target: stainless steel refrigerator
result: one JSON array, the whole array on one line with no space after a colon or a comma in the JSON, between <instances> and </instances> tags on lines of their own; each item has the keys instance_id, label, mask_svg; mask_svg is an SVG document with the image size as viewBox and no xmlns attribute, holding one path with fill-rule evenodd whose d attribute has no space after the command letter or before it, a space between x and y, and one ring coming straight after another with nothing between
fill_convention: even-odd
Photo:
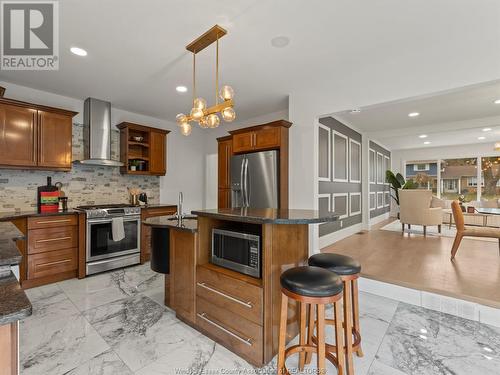
<instances>
[{"instance_id":1,"label":"stainless steel refrigerator","mask_svg":"<svg viewBox=\"0 0 500 375\"><path fill-rule=\"evenodd\" d=\"M262 208L279 208L279 151L264 151L248 154L236 155L231 158L231 200L233 208L241 207Z\"/></svg>"}]
</instances>

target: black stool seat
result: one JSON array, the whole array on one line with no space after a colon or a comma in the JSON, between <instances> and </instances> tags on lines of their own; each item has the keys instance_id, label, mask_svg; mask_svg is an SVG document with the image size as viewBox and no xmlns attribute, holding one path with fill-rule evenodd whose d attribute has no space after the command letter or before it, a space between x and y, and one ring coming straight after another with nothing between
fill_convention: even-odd
<instances>
[{"instance_id":1,"label":"black stool seat","mask_svg":"<svg viewBox=\"0 0 500 375\"><path fill-rule=\"evenodd\" d=\"M339 275L352 275L360 273L361 269L361 266L359 262L350 257L343 255L331 253L323 253L319 254L316 254L310 257L308 261L309 265L323 268L333 272Z\"/></svg>"},{"instance_id":2,"label":"black stool seat","mask_svg":"<svg viewBox=\"0 0 500 375\"><path fill-rule=\"evenodd\" d=\"M296 267L283 272L280 278L281 286L289 291L299 295L310 297L315 297L319 298L324 297L330 297L342 292L343 288L343 284L339 276L323 268L306 266Z\"/></svg>"}]
</instances>

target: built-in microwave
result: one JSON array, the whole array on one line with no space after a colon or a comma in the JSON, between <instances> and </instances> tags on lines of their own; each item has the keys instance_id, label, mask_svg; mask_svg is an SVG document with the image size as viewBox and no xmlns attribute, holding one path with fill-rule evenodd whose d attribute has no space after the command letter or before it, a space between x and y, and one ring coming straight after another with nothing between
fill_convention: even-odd
<instances>
[{"instance_id":1,"label":"built-in microwave","mask_svg":"<svg viewBox=\"0 0 500 375\"><path fill-rule=\"evenodd\" d=\"M261 255L260 236L255 234L219 229L212 229L212 244L211 263L257 278L261 278Z\"/></svg>"}]
</instances>

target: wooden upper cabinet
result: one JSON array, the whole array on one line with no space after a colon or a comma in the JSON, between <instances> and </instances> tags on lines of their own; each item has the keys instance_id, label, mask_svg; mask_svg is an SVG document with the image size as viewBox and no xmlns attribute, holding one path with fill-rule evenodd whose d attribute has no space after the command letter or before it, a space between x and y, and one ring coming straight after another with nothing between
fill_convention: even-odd
<instances>
[{"instance_id":1,"label":"wooden upper cabinet","mask_svg":"<svg viewBox=\"0 0 500 375\"><path fill-rule=\"evenodd\" d=\"M0 98L0 168L19 168L61 170L70 170L72 155L72 118L78 113L61 109L33 104L5 98Z\"/></svg>"},{"instance_id":2,"label":"wooden upper cabinet","mask_svg":"<svg viewBox=\"0 0 500 375\"><path fill-rule=\"evenodd\" d=\"M233 152L236 153L251 151L254 149L254 132L243 132L245 133L240 133L233 135Z\"/></svg>"},{"instance_id":3,"label":"wooden upper cabinet","mask_svg":"<svg viewBox=\"0 0 500 375\"><path fill-rule=\"evenodd\" d=\"M116 126L120 129L120 158L124 166L120 168L121 174L158 175L166 175L166 157L167 151L166 138L169 131L138 124L127 122L123 122ZM132 166L136 165L136 170L132 170Z\"/></svg>"},{"instance_id":4,"label":"wooden upper cabinet","mask_svg":"<svg viewBox=\"0 0 500 375\"><path fill-rule=\"evenodd\" d=\"M38 166L50 168L52 167L66 169L71 169L72 153L72 118L61 114L42 111L38 111Z\"/></svg>"},{"instance_id":5,"label":"wooden upper cabinet","mask_svg":"<svg viewBox=\"0 0 500 375\"><path fill-rule=\"evenodd\" d=\"M160 132L152 130L150 133L150 170L151 174L164 175L166 174L166 135L164 132Z\"/></svg>"},{"instance_id":6,"label":"wooden upper cabinet","mask_svg":"<svg viewBox=\"0 0 500 375\"><path fill-rule=\"evenodd\" d=\"M0 164L4 167L8 166L27 167L35 167L37 164L37 130L36 121L37 111L32 109L10 105L0 104Z\"/></svg>"},{"instance_id":7,"label":"wooden upper cabinet","mask_svg":"<svg viewBox=\"0 0 500 375\"><path fill-rule=\"evenodd\" d=\"M281 142L280 139L281 129L278 127L270 127L268 128L264 128L259 130L255 132L254 139L254 147L256 150L274 148L280 147Z\"/></svg>"},{"instance_id":8,"label":"wooden upper cabinet","mask_svg":"<svg viewBox=\"0 0 500 375\"><path fill-rule=\"evenodd\" d=\"M227 189L231 187L230 174L230 162L232 154L233 141L232 141L231 137L224 137L218 139L218 188Z\"/></svg>"},{"instance_id":9,"label":"wooden upper cabinet","mask_svg":"<svg viewBox=\"0 0 500 375\"><path fill-rule=\"evenodd\" d=\"M276 121L266 124L243 129L239 129L231 132L233 141L233 153L240 153L273 149L280 149L282 144L282 132L289 128L292 124L287 121L282 120Z\"/></svg>"}]
</instances>

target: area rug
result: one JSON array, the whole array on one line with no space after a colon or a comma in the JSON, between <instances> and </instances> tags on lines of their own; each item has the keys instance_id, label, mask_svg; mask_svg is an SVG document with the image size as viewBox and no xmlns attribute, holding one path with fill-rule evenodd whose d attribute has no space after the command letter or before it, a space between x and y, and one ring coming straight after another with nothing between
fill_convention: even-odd
<instances>
[{"instance_id":1,"label":"area rug","mask_svg":"<svg viewBox=\"0 0 500 375\"><path fill-rule=\"evenodd\" d=\"M439 235L437 226L427 226L426 236L436 236L449 237L454 238L456 234L456 228L452 225L450 229L448 224L442 224L442 233ZM398 219L381 228L381 230L384 230L397 232L401 232L401 223ZM410 234L419 235L423 236L423 227L418 225L412 225L410 231L405 224L405 234ZM498 240L494 238L480 237L474 237L475 240L488 241L493 242L497 242ZM471 237L464 237L467 238L473 238Z\"/></svg>"}]
</instances>

